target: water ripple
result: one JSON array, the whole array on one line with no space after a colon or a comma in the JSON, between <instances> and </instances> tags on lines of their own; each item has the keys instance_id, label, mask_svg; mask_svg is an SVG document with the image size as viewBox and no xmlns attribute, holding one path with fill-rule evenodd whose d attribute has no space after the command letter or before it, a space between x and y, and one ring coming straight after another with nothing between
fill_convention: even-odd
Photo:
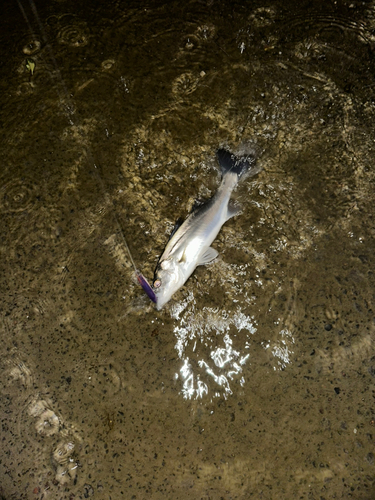
<instances>
[{"instance_id":1,"label":"water ripple","mask_svg":"<svg viewBox=\"0 0 375 500\"><path fill-rule=\"evenodd\" d=\"M292 19L288 20L288 29L294 28L298 26L306 26L311 31L321 32L325 30L330 30L335 29L342 32L349 31L356 33L359 39L366 42L369 41L370 32L369 31L364 23L339 15L322 15L317 12L316 13L312 12L311 14L296 15Z\"/></svg>"},{"instance_id":2,"label":"water ripple","mask_svg":"<svg viewBox=\"0 0 375 500\"><path fill-rule=\"evenodd\" d=\"M37 192L36 185L29 179L24 177L20 178L14 179L5 182L1 181L0 196L0 212L19 212L31 209L35 204L37 197Z\"/></svg>"},{"instance_id":3,"label":"water ripple","mask_svg":"<svg viewBox=\"0 0 375 500\"><path fill-rule=\"evenodd\" d=\"M38 434L45 436L51 436L58 433L61 428L61 420L57 414L52 410L47 402L43 400L37 399L32 401L28 407L28 414L36 419L34 425L36 430Z\"/></svg>"},{"instance_id":4,"label":"water ripple","mask_svg":"<svg viewBox=\"0 0 375 500\"><path fill-rule=\"evenodd\" d=\"M89 32L87 27L85 23L77 21L72 24L68 24L60 29L57 35L57 39L60 43L65 44L69 46L78 48L83 47L88 44L89 38Z\"/></svg>"},{"instance_id":5,"label":"water ripple","mask_svg":"<svg viewBox=\"0 0 375 500\"><path fill-rule=\"evenodd\" d=\"M51 463L55 476L56 485L60 484L64 485L70 482L77 482L77 474L79 463L79 450L81 443L81 438L72 425L64 421L63 417L55 410L51 401L40 394L36 394L29 398L23 410L19 416L18 423L19 433L23 438L24 442L28 443L36 449L39 449L42 443L44 452L40 456L38 460L40 471L40 481L44 474L42 471L46 464L43 464L46 460Z\"/></svg>"},{"instance_id":6,"label":"water ripple","mask_svg":"<svg viewBox=\"0 0 375 500\"><path fill-rule=\"evenodd\" d=\"M23 447L33 459L32 463L28 464L29 458L23 455L24 464L33 469L35 483L40 490L44 489L46 475L54 474L55 478L54 486L77 482L77 475L79 464L79 455L81 444L81 437L72 424L65 420L61 414L57 411L52 401L45 395L36 391L36 383L32 370L24 360L25 356L14 348L1 361L1 367L3 375L2 394L6 395L15 409L11 411L16 415L10 421L14 428L12 435L17 434L22 441Z\"/></svg>"},{"instance_id":7,"label":"water ripple","mask_svg":"<svg viewBox=\"0 0 375 500\"><path fill-rule=\"evenodd\" d=\"M188 95L194 92L197 88L199 81L199 76L194 74L191 72L187 72L182 74L175 78L175 79L172 83L172 90L173 94L177 96L181 96Z\"/></svg>"},{"instance_id":8,"label":"water ripple","mask_svg":"<svg viewBox=\"0 0 375 500\"><path fill-rule=\"evenodd\" d=\"M41 40L39 35L33 34L32 35L28 35L26 39L23 42L22 52L26 55L29 56L34 55L40 52L42 45Z\"/></svg>"},{"instance_id":9,"label":"water ripple","mask_svg":"<svg viewBox=\"0 0 375 500\"><path fill-rule=\"evenodd\" d=\"M3 384L1 385L3 392L8 391L9 386L18 383L22 384L23 389L27 391L31 388L33 383L33 379L31 371L28 367L23 360L23 357L17 349L13 349L9 354L9 355L2 359L2 364Z\"/></svg>"},{"instance_id":10,"label":"water ripple","mask_svg":"<svg viewBox=\"0 0 375 500\"><path fill-rule=\"evenodd\" d=\"M217 31L217 27L214 25L210 23L206 23L198 26L195 33L197 37L201 39L203 41L209 41L215 38Z\"/></svg>"}]
</instances>

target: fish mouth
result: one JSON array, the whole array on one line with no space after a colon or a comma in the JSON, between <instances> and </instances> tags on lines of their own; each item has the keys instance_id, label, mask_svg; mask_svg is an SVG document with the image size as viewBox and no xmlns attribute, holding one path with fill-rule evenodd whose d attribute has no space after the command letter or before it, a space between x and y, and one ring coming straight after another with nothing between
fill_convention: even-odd
<instances>
[{"instance_id":1,"label":"fish mouth","mask_svg":"<svg viewBox=\"0 0 375 500\"><path fill-rule=\"evenodd\" d=\"M155 302L157 310L160 310L171 298L174 292L166 290L166 288L161 286L160 288L154 290L155 298L156 298L156 302Z\"/></svg>"}]
</instances>

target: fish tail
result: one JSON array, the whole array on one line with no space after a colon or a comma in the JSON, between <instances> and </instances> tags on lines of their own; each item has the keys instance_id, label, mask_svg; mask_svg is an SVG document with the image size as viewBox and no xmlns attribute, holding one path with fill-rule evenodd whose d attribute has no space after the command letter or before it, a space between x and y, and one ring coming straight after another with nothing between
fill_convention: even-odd
<instances>
[{"instance_id":1,"label":"fish tail","mask_svg":"<svg viewBox=\"0 0 375 500\"><path fill-rule=\"evenodd\" d=\"M217 152L217 156L221 169L223 178L227 173L235 173L237 176L237 181L246 174L255 175L259 170L255 164L255 157L251 154L240 156L236 156L228 151L224 149L219 149Z\"/></svg>"}]
</instances>

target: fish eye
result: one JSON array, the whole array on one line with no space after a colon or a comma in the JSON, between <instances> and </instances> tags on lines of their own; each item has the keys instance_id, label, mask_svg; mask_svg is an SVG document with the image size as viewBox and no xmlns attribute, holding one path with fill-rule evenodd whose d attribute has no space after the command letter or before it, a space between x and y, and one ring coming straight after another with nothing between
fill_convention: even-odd
<instances>
[{"instance_id":1,"label":"fish eye","mask_svg":"<svg viewBox=\"0 0 375 500\"><path fill-rule=\"evenodd\" d=\"M154 288L159 288L161 285L161 281L160 279L156 279L153 283Z\"/></svg>"}]
</instances>

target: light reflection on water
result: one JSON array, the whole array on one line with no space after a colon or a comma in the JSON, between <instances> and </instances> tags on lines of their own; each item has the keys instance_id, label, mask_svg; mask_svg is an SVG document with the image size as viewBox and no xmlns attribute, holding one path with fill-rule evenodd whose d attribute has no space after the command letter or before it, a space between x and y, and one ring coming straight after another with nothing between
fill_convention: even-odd
<instances>
[{"instance_id":1,"label":"light reflection on water","mask_svg":"<svg viewBox=\"0 0 375 500\"><path fill-rule=\"evenodd\" d=\"M249 360L250 356L249 350L250 346L249 337L256 332L255 319L243 313L239 305L235 311L218 310L220 308L205 307L198 312L195 308L195 300L191 292L186 300L172 308L172 317L179 322L173 330L177 340L175 347L183 364L175 377L183 382L181 392L185 399L209 397L227 397L232 394L231 384L238 382L242 387L245 382L243 367ZM244 330L245 334L237 335Z\"/></svg>"},{"instance_id":2,"label":"light reflection on water","mask_svg":"<svg viewBox=\"0 0 375 500\"><path fill-rule=\"evenodd\" d=\"M271 342L263 343L262 344L265 349L270 349L272 354L276 361L276 365L272 368L275 370L281 370L285 369L287 365L291 363L291 356L293 353L292 347L295 342L295 340L292 335L291 331L285 328L279 332L279 338L271 346Z\"/></svg>"},{"instance_id":3,"label":"light reflection on water","mask_svg":"<svg viewBox=\"0 0 375 500\"><path fill-rule=\"evenodd\" d=\"M178 322L174 329L176 340L175 348L182 363L181 367L174 377L182 382L181 393L185 399L197 399L222 397L226 398L233 394L233 387L239 385L243 387L246 381L243 367L250 362L250 353L252 337L259 329L258 322L254 316L243 313L239 304L233 312L211 307L204 307L200 310L196 308L196 302L191 291L187 298L171 308L171 315ZM270 364L275 371L284 369L291 363L295 341L291 330L284 325L280 318L275 324L274 338L260 342L263 349L269 353L271 357Z\"/></svg>"}]
</instances>

